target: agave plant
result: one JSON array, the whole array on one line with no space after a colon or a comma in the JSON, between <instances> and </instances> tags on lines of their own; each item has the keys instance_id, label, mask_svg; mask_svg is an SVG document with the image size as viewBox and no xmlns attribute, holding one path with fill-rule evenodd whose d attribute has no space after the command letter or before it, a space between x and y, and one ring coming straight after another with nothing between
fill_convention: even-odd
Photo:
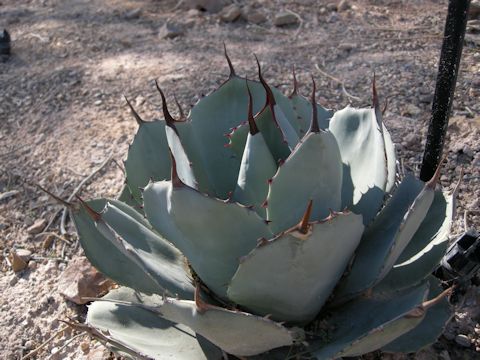
<instances>
[{"instance_id":1,"label":"agave plant","mask_svg":"<svg viewBox=\"0 0 480 360\"><path fill-rule=\"evenodd\" d=\"M376 350L413 352L436 340L451 314L445 291L431 274L446 250L454 209L454 194L435 190L438 173L427 184L410 175L398 179L394 146L384 123L373 83L373 108L357 109L349 107L334 113L315 103L315 82L310 101L299 94L294 75L294 90L289 97L265 82L257 59L259 82L237 76L227 55L231 75L218 89L198 102L187 117L173 118L168 110L164 94L156 84L162 98L164 119L146 122L130 107L140 126L125 161L126 183L119 199L98 199L85 202L73 214L82 245L92 265L122 286L90 305L87 318L88 330L116 351L133 357L163 359L219 359L228 355L269 359L302 358L326 359L359 355Z\"/></svg>"}]
</instances>

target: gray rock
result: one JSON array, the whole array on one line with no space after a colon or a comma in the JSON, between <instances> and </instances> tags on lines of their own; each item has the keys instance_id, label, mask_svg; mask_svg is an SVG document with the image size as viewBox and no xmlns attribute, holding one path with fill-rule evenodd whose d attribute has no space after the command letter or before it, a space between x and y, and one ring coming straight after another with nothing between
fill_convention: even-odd
<instances>
[{"instance_id":1,"label":"gray rock","mask_svg":"<svg viewBox=\"0 0 480 360\"><path fill-rule=\"evenodd\" d=\"M466 34L465 37L465 41L466 43L470 43L476 46L480 46L480 34Z\"/></svg>"},{"instance_id":2,"label":"gray rock","mask_svg":"<svg viewBox=\"0 0 480 360\"><path fill-rule=\"evenodd\" d=\"M326 5L326 9L329 11L337 11L337 4L335 3L330 3Z\"/></svg>"},{"instance_id":3,"label":"gray rock","mask_svg":"<svg viewBox=\"0 0 480 360\"><path fill-rule=\"evenodd\" d=\"M356 46L356 44L354 43L342 43L338 45L338 49L341 50L345 51L349 51L353 50Z\"/></svg>"},{"instance_id":4,"label":"gray rock","mask_svg":"<svg viewBox=\"0 0 480 360\"><path fill-rule=\"evenodd\" d=\"M183 30L178 27L177 25L170 23L166 23L160 28L159 33L159 37L163 39L170 39L175 38L184 34Z\"/></svg>"},{"instance_id":5,"label":"gray rock","mask_svg":"<svg viewBox=\"0 0 480 360\"><path fill-rule=\"evenodd\" d=\"M480 1L478 0L472 0L470 4L468 15L468 19L479 19L480 17Z\"/></svg>"},{"instance_id":6,"label":"gray rock","mask_svg":"<svg viewBox=\"0 0 480 360\"><path fill-rule=\"evenodd\" d=\"M219 15L222 21L227 22L233 22L239 18L241 14L241 9L236 4L232 4L230 5L225 7L221 10Z\"/></svg>"},{"instance_id":7,"label":"gray rock","mask_svg":"<svg viewBox=\"0 0 480 360\"><path fill-rule=\"evenodd\" d=\"M141 9L140 8L136 8L129 11L124 14L124 18L129 20L131 19L135 19L139 17L141 13Z\"/></svg>"},{"instance_id":8,"label":"gray rock","mask_svg":"<svg viewBox=\"0 0 480 360\"><path fill-rule=\"evenodd\" d=\"M247 8L243 10L242 15L248 22L255 24L259 24L264 22L268 19L267 18L265 14L257 10L249 8Z\"/></svg>"},{"instance_id":9,"label":"gray rock","mask_svg":"<svg viewBox=\"0 0 480 360\"><path fill-rule=\"evenodd\" d=\"M20 192L17 190L12 190L10 191L4 192L0 194L0 202L11 198L17 195Z\"/></svg>"},{"instance_id":10,"label":"gray rock","mask_svg":"<svg viewBox=\"0 0 480 360\"><path fill-rule=\"evenodd\" d=\"M201 12L200 10L196 9L189 9L186 14L188 18L194 18L200 16Z\"/></svg>"},{"instance_id":11,"label":"gray rock","mask_svg":"<svg viewBox=\"0 0 480 360\"><path fill-rule=\"evenodd\" d=\"M35 235L41 233L47 224L47 221L44 219L37 219L32 225L28 227L27 232L32 235Z\"/></svg>"},{"instance_id":12,"label":"gray rock","mask_svg":"<svg viewBox=\"0 0 480 360\"><path fill-rule=\"evenodd\" d=\"M474 154L473 150L467 145L465 145L462 150L464 154L468 156L469 157L473 158Z\"/></svg>"},{"instance_id":13,"label":"gray rock","mask_svg":"<svg viewBox=\"0 0 480 360\"><path fill-rule=\"evenodd\" d=\"M459 345L463 347L469 347L471 346L471 342L467 335L460 334L455 337L455 342Z\"/></svg>"},{"instance_id":14,"label":"gray rock","mask_svg":"<svg viewBox=\"0 0 480 360\"><path fill-rule=\"evenodd\" d=\"M422 112L422 110L415 105L413 104L408 104L404 112L404 114L414 116L420 115Z\"/></svg>"},{"instance_id":15,"label":"gray rock","mask_svg":"<svg viewBox=\"0 0 480 360\"><path fill-rule=\"evenodd\" d=\"M298 24L299 20L293 13L286 11L281 11L275 15L273 22L275 26L284 26Z\"/></svg>"},{"instance_id":16,"label":"gray rock","mask_svg":"<svg viewBox=\"0 0 480 360\"><path fill-rule=\"evenodd\" d=\"M348 1L346 0L342 0L338 3L337 7L337 11L340 12L348 10L350 7L350 5Z\"/></svg>"}]
</instances>

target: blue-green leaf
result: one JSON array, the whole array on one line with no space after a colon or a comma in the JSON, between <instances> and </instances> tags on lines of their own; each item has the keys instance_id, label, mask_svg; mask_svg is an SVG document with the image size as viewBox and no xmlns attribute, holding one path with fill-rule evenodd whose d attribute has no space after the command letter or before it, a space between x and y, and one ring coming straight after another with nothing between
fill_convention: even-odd
<instances>
[{"instance_id":1,"label":"blue-green leaf","mask_svg":"<svg viewBox=\"0 0 480 360\"><path fill-rule=\"evenodd\" d=\"M256 246L257 240L262 237L271 237L272 235L266 223L256 212L236 203L230 203L206 196L187 186L173 187L171 182L156 182L148 185L144 192L144 210L149 221L158 232L172 243L185 254L194 270L207 285L212 290L219 296L226 296L226 288L238 265L240 257L244 256Z\"/></svg>"},{"instance_id":2,"label":"blue-green leaf","mask_svg":"<svg viewBox=\"0 0 480 360\"><path fill-rule=\"evenodd\" d=\"M312 220L319 220L329 215L329 209L340 210L341 196L341 190L342 168L339 150L335 139L331 133L322 131L318 133L310 133L305 136L283 165L280 166L270 185L267 201L267 214L273 232L277 233L296 225L300 220L309 201L313 200Z\"/></svg>"},{"instance_id":3,"label":"blue-green leaf","mask_svg":"<svg viewBox=\"0 0 480 360\"><path fill-rule=\"evenodd\" d=\"M362 216L351 213L339 213L331 219L322 222L310 224L306 234L295 229L282 234L277 237L259 244L250 254L243 258L238 269L233 278L228 290L228 295L231 300L246 307L256 313L265 315L271 314L273 319L281 321L288 321L300 323L309 321L314 318L330 295L334 287L342 275L352 255L360 240L363 229Z\"/></svg>"}]
</instances>

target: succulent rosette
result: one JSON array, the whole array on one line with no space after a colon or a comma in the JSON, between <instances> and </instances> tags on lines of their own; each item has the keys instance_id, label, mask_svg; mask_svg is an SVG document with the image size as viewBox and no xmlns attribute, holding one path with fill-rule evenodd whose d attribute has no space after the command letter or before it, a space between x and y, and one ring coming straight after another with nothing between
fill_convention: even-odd
<instances>
[{"instance_id":1,"label":"succulent rosette","mask_svg":"<svg viewBox=\"0 0 480 360\"><path fill-rule=\"evenodd\" d=\"M258 65L259 81L247 80L236 75L227 55L231 75L218 89L198 102L187 116L174 119L170 114L162 91L164 119L146 122L130 106L139 126L125 162L126 184L119 199L99 199L83 202L73 215L85 254L96 268L122 286L89 306L87 325L91 333L119 352L132 357L162 359L219 359L229 355L269 359L299 357L325 359L359 355L375 350L413 352L435 341L452 312L438 281L430 275L446 252L454 209L454 194L435 190L438 174L427 184L408 174L402 180L396 172L395 147L382 120L374 85L373 107L364 109L347 108L333 113L315 102L315 86L310 100L298 94L296 80L292 94L287 96L267 84Z\"/></svg>"}]
</instances>

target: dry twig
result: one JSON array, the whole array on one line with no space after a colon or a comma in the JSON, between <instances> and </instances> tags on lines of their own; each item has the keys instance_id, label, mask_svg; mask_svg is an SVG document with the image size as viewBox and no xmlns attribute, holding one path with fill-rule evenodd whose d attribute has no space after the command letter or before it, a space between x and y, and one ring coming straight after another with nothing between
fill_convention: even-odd
<instances>
[{"instance_id":1,"label":"dry twig","mask_svg":"<svg viewBox=\"0 0 480 360\"><path fill-rule=\"evenodd\" d=\"M40 233L35 236L36 238L45 235L49 235L53 236L58 239L70 245L73 243L69 240L68 240L62 236L59 235L54 232L45 231Z\"/></svg>"},{"instance_id":2,"label":"dry twig","mask_svg":"<svg viewBox=\"0 0 480 360\"><path fill-rule=\"evenodd\" d=\"M65 326L59 330L55 333L48 339L36 348L30 352L26 355L21 358L21 360L25 360L31 357L36 354L52 341L56 337L65 331L70 326Z\"/></svg>"},{"instance_id":3,"label":"dry twig","mask_svg":"<svg viewBox=\"0 0 480 360\"><path fill-rule=\"evenodd\" d=\"M358 97L353 95L348 92L347 91L345 87L344 81L341 80L329 74L320 68L318 64L315 64L315 68L324 76L338 83L342 86L342 90L344 94L345 94L347 98L352 99L357 101L361 101L362 99Z\"/></svg>"},{"instance_id":4,"label":"dry twig","mask_svg":"<svg viewBox=\"0 0 480 360\"><path fill-rule=\"evenodd\" d=\"M74 336L67 341L59 348L58 348L57 352L54 353L47 357L47 360L49 360L53 358L61 351L65 348L75 340L80 337L87 335L86 333L81 333Z\"/></svg>"},{"instance_id":5,"label":"dry twig","mask_svg":"<svg viewBox=\"0 0 480 360\"><path fill-rule=\"evenodd\" d=\"M303 18L297 13L289 9L286 9L286 11L290 13L296 17L299 21L299 25L295 32L293 36L294 39L297 38L302 29L304 22Z\"/></svg>"}]
</instances>

